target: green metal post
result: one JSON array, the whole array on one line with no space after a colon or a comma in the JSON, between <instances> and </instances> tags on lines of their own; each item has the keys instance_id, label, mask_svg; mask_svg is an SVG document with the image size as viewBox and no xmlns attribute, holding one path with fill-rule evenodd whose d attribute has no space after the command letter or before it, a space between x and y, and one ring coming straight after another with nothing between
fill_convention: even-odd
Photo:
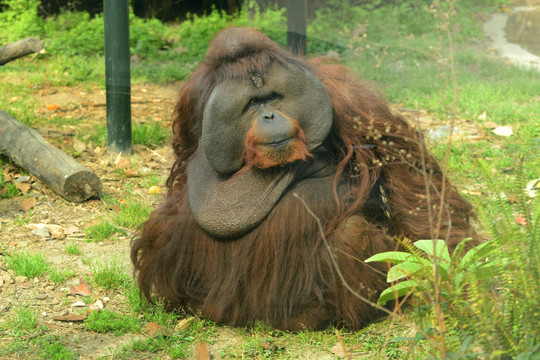
<instances>
[{"instance_id":1,"label":"green metal post","mask_svg":"<svg viewBox=\"0 0 540 360\"><path fill-rule=\"evenodd\" d=\"M107 144L108 152L123 152L128 153L132 151L131 112L130 54L129 48L129 19L128 0L104 0L105 46L106 68L106 99L107 121Z\"/></svg>"}]
</instances>

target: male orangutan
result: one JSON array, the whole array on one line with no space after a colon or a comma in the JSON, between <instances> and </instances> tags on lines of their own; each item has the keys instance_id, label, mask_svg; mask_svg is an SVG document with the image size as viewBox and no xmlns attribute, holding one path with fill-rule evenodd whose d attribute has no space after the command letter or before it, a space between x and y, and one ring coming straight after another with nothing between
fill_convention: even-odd
<instances>
[{"instance_id":1,"label":"male orangutan","mask_svg":"<svg viewBox=\"0 0 540 360\"><path fill-rule=\"evenodd\" d=\"M381 313L346 289L343 280L358 293L374 302L386 286L384 273L387 266L379 267L380 273L362 261L375 253L396 249L398 238L421 239L444 238L452 249L463 238L474 235L467 221L473 210L444 178L439 166L422 145L420 135L399 116L392 114L385 102L358 81L341 65L321 60L306 61L285 51L263 34L251 28L235 27L220 31L210 45L206 59L195 71L182 88L173 118L173 146L176 159L168 179L168 192L163 204L152 213L139 238L133 243L131 255L140 287L148 299L154 293L172 308L181 307L220 323L245 325L257 320L263 320L280 329L322 328L331 323L341 323L357 329L380 317Z\"/></svg>"}]
</instances>

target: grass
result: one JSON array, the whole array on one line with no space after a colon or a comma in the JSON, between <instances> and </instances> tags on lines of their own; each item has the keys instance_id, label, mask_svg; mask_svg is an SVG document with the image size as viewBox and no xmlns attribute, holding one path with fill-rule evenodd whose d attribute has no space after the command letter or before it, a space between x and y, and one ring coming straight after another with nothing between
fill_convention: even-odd
<instances>
[{"instance_id":1,"label":"grass","mask_svg":"<svg viewBox=\"0 0 540 360\"><path fill-rule=\"evenodd\" d=\"M43 274L49 270L50 266L43 254L39 254L32 255L25 251L18 251L7 257L7 266L13 270L16 274L20 276L24 276L28 278L34 278L39 276Z\"/></svg>"},{"instance_id":2,"label":"grass","mask_svg":"<svg viewBox=\"0 0 540 360\"><path fill-rule=\"evenodd\" d=\"M85 321L85 326L90 330L99 333L111 332L117 335L128 333L138 333L140 330L140 323L138 319L130 315L124 315L116 313L106 309L99 311L93 311Z\"/></svg>"},{"instance_id":3,"label":"grass","mask_svg":"<svg viewBox=\"0 0 540 360\"><path fill-rule=\"evenodd\" d=\"M49 277L52 282L56 284L61 284L65 283L67 279L74 277L76 274L76 272L72 270L66 269L62 269L52 268L50 271Z\"/></svg>"},{"instance_id":4,"label":"grass","mask_svg":"<svg viewBox=\"0 0 540 360\"><path fill-rule=\"evenodd\" d=\"M79 245L73 241L65 246L65 250L67 254L72 255L80 255L81 251Z\"/></svg>"},{"instance_id":5,"label":"grass","mask_svg":"<svg viewBox=\"0 0 540 360\"><path fill-rule=\"evenodd\" d=\"M115 289L120 288L126 285L130 278L125 272L124 266L116 258L108 262L95 262L91 265L92 273L93 280L95 284L103 288L108 289Z\"/></svg>"},{"instance_id":6,"label":"grass","mask_svg":"<svg viewBox=\"0 0 540 360\"><path fill-rule=\"evenodd\" d=\"M114 199L107 200L113 209L108 216L105 216L95 224L90 226L86 230L86 236L88 240L96 242L102 241L118 233L126 235L126 231L136 231L142 223L146 221L151 211L149 205L134 197L128 195L127 199L118 200Z\"/></svg>"},{"instance_id":7,"label":"grass","mask_svg":"<svg viewBox=\"0 0 540 360\"><path fill-rule=\"evenodd\" d=\"M342 341L353 357L387 359L476 358L482 350L489 359L518 357L533 359L533 352L538 350L538 337L533 327L539 314L533 310L537 300L538 249L533 240L538 236L538 200L523 197L524 183L538 177L539 159L538 155L540 74L508 65L485 54L478 44L483 42L479 23L470 15L481 2L464 0L459 3L459 33L454 33L455 47L454 55L458 98L457 105L453 107L453 86L450 74L448 44L438 29L440 18L433 19L421 2L405 1L395 6L355 7L347 1L330 1L309 23L308 51L325 55L329 50L336 51L342 61L364 78L377 84L391 102L401 108L420 109L429 117L447 125L453 119L460 132L470 126L479 133L476 139L457 139L450 145L449 173L457 188L476 191L481 195L466 195L477 207L481 231L498 243L499 249L488 256L499 265L499 271L488 280L467 280L467 300L457 296L449 299L444 310L447 331L444 335L445 347L441 354L442 332L431 305L418 298L397 318L372 325L358 332L339 329L340 341L333 327L324 331L303 331L294 334L273 330L261 322L241 329L225 328L196 317L182 330L175 327L185 314L167 312L162 303L150 304L144 300L119 259L103 262L90 262L93 285L124 297L127 310L121 313L109 311L94 313L86 320L85 327L92 332L118 334L141 333L148 322L159 324L171 334L135 340L114 354L119 358L163 357L180 358L193 357L198 341L217 342L223 329L232 334L233 345L221 344L218 355L223 358L301 358L313 354L332 356L331 349ZM32 28L22 18L5 26L0 15L0 27L10 30L0 34L3 43L31 28L48 42L47 54L23 58L0 67L0 104L7 104L1 109L34 128L77 126L85 121L62 116L48 117L38 112L43 106L34 98L41 90L67 86L95 89L104 87L104 60L101 50L102 18L91 19L82 14L65 14L43 21L30 16ZM216 12L178 24L163 24L131 18L132 38L140 41L131 45L131 51L142 59L132 67L133 83L177 81L185 79L203 58L209 41L216 31L229 24L251 25L263 30L283 46L286 41L284 10L270 9L236 17L225 16ZM38 334L30 339L17 338L0 345L0 357L29 357L37 349L47 358L68 359L79 355L67 347L71 340L68 335L53 337L40 327L38 314L28 306L12 308L5 323L0 323L1 335ZM126 188L125 200L105 199L104 213L86 230L87 241L99 242L135 232L151 211L150 205ZM69 271L50 268L44 256L16 252L5 258L7 266L17 274L31 278L48 273L53 283L62 284L72 275ZM134 122L133 142L150 148L165 145L170 132L158 122ZM106 142L106 126L97 124L88 132L74 135L81 141L103 146ZM495 136L486 125L488 121L513 127L515 135L508 137ZM162 184L162 177L154 176L123 180L146 188ZM15 197L20 195L12 183L0 175L0 197ZM443 160L448 148L445 141L429 143L436 156ZM80 255L82 245L73 242L64 247L67 254ZM19 227L28 224L35 214L30 212L16 220ZM517 214L528 215L529 226L515 224ZM481 11L493 11L497 1L485 1ZM181 45L186 52L173 51ZM95 299L89 297L84 300L91 304Z\"/></svg>"}]
</instances>

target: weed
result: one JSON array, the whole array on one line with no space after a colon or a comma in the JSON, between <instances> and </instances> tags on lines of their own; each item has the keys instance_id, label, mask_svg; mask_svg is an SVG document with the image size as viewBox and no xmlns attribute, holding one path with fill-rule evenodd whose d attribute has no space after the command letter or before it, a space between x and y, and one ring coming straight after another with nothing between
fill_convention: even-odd
<instances>
[{"instance_id":1,"label":"weed","mask_svg":"<svg viewBox=\"0 0 540 360\"><path fill-rule=\"evenodd\" d=\"M126 285L131 278L125 273L124 267L120 261L114 259L107 263L103 263L95 262L91 267L93 280L95 284L102 287L106 289L114 289L122 287Z\"/></svg>"},{"instance_id":2,"label":"weed","mask_svg":"<svg viewBox=\"0 0 540 360\"><path fill-rule=\"evenodd\" d=\"M6 258L8 267L12 269L17 275L24 276L28 278L33 278L41 275L46 272L49 268L49 264L46 259L44 255L37 253L39 254L32 255L25 251L18 251Z\"/></svg>"},{"instance_id":3,"label":"weed","mask_svg":"<svg viewBox=\"0 0 540 360\"><path fill-rule=\"evenodd\" d=\"M34 210L33 209L29 209L26 213L27 214L16 216L16 224L20 226L25 226L29 224L34 214Z\"/></svg>"},{"instance_id":4,"label":"weed","mask_svg":"<svg viewBox=\"0 0 540 360\"><path fill-rule=\"evenodd\" d=\"M76 271L70 270L65 269L63 270L55 268L52 268L49 275L50 280L55 283L58 284L64 283L67 279L74 277L76 275Z\"/></svg>"},{"instance_id":5,"label":"weed","mask_svg":"<svg viewBox=\"0 0 540 360\"><path fill-rule=\"evenodd\" d=\"M64 360L71 360L76 358L74 351L68 350L60 341L56 341L52 343L46 343L43 347L40 355L40 359L47 360L45 359Z\"/></svg>"},{"instance_id":6,"label":"weed","mask_svg":"<svg viewBox=\"0 0 540 360\"><path fill-rule=\"evenodd\" d=\"M85 229L86 237L89 241L98 242L102 241L108 238L114 234L118 232L117 227L108 220L102 220L97 223L88 227Z\"/></svg>"},{"instance_id":7,"label":"weed","mask_svg":"<svg viewBox=\"0 0 540 360\"><path fill-rule=\"evenodd\" d=\"M140 323L138 319L132 316L119 314L106 309L104 309L98 312L92 312L85 321L84 324L89 330L100 333L113 332L116 336L130 332L134 332L136 333L140 332Z\"/></svg>"},{"instance_id":8,"label":"weed","mask_svg":"<svg viewBox=\"0 0 540 360\"><path fill-rule=\"evenodd\" d=\"M0 199L7 198L15 197L19 195L20 193L17 188L12 182L6 181L4 176L1 172L0 175Z\"/></svg>"},{"instance_id":9,"label":"weed","mask_svg":"<svg viewBox=\"0 0 540 360\"><path fill-rule=\"evenodd\" d=\"M134 124L133 128L132 137L133 144L138 144L146 146L150 148L154 148L165 143L168 138L170 132L169 128L165 127L159 122L154 122L152 123Z\"/></svg>"},{"instance_id":10,"label":"weed","mask_svg":"<svg viewBox=\"0 0 540 360\"><path fill-rule=\"evenodd\" d=\"M65 246L65 250L67 254L72 255L79 255L80 253L80 248L78 244L74 242L71 242Z\"/></svg>"},{"instance_id":11,"label":"weed","mask_svg":"<svg viewBox=\"0 0 540 360\"><path fill-rule=\"evenodd\" d=\"M7 328L11 330L12 333L16 333L18 331L30 332L30 331L38 329L38 317L37 312L30 307L21 304L13 311L12 315L7 324Z\"/></svg>"}]
</instances>

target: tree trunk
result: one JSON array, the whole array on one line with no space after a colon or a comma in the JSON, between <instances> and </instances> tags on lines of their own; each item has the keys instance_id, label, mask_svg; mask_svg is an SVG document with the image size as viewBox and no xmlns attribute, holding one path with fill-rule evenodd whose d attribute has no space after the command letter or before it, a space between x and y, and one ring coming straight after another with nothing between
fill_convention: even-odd
<instances>
[{"instance_id":1,"label":"tree trunk","mask_svg":"<svg viewBox=\"0 0 540 360\"><path fill-rule=\"evenodd\" d=\"M11 61L24 56L34 53L39 52L44 46L44 42L35 37L31 37L25 39L10 43L4 46L0 47L0 65L3 65Z\"/></svg>"},{"instance_id":2,"label":"tree trunk","mask_svg":"<svg viewBox=\"0 0 540 360\"><path fill-rule=\"evenodd\" d=\"M77 162L72 158L50 144L36 131L27 127L6 113L0 110L0 151L46 184L57 193L69 201L80 202L101 193L102 187L100 179L91 171Z\"/></svg>"}]
</instances>

